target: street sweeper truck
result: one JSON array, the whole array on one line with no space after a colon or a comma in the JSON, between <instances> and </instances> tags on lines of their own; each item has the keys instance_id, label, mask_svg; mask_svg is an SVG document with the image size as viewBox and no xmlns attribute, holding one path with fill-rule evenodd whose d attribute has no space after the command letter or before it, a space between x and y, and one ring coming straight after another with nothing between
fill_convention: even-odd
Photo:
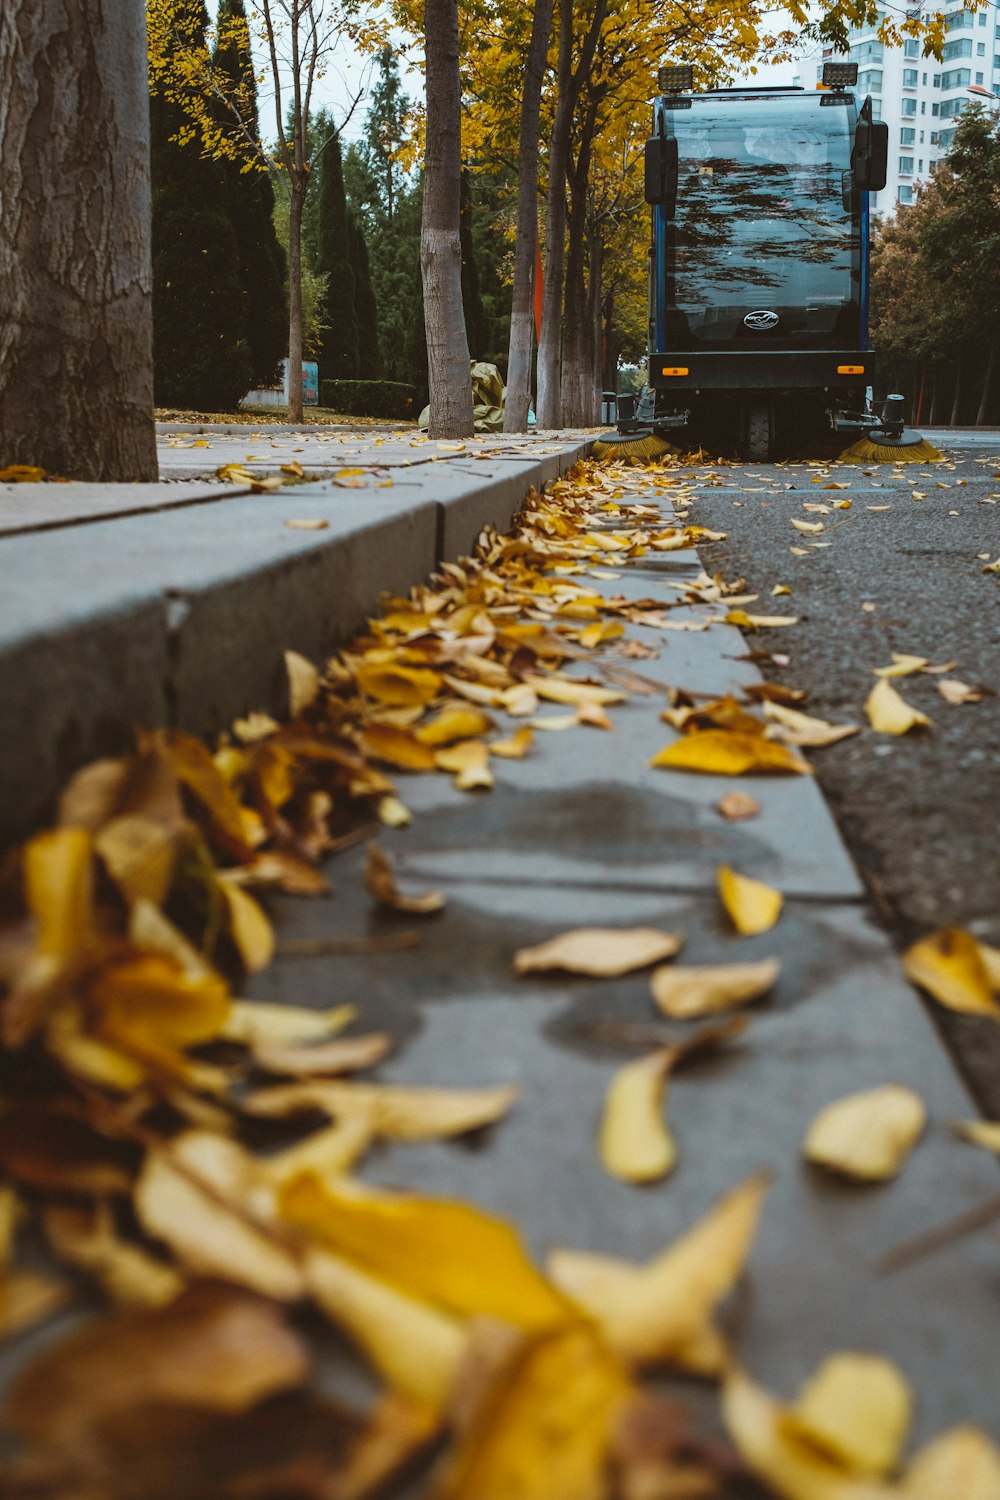
<instances>
[{"instance_id":1,"label":"street sweeper truck","mask_svg":"<svg viewBox=\"0 0 1000 1500\"><path fill-rule=\"evenodd\" d=\"M877 415L869 402L874 370L868 340L869 282L869 193L885 186L889 128L874 119L871 97L857 105L857 64L827 63L820 90L755 87L694 93L690 66L662 67L644 163L645 197L650 205L648 387L637 413L628 398L619 399L617 433L603 436L596 450L651 459L675 442L762 461L790 451L827 456L850 438L902 448L921 441L904 431L899 397Z\"/></svg>"}]
</instances>

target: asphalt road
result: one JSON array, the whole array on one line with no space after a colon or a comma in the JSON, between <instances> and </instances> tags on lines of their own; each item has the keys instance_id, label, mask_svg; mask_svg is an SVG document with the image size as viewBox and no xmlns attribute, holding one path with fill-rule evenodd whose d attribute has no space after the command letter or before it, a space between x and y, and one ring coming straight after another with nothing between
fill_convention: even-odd
<instances>
[{"instance_id":1,"label":"asphalt road","mask_svg":"<svg viewBox=\"0 0 1000 1500\"><path fill-rule=\"evenodd\" d=\"M797 465L761 465L719 470L711 488L698 488L690 518L727 532L728 539L701 549L708 570L741 577L762 597L756 612L798 615L799 624L789 630L761 630L748 636L749 647L789 658L761 662L767 677L808 691L807 711L833 721L863 724L863 733L814 754L819 780L883 921L901 945L934 928L955 923L996 944L1000 937L1000 697L1000 576L982 570L1000 556L1000 435L960 435L945 464L831 468ZM875 680L872 669L889 663L893 651L956 664L946 675L989 690L981 702L951 707L938 692L939 676L920 673L895 681L906 700L930 716L932 727L894 738L868 729L863 704ZM1000 1118L1000 1028L990 1021L954 1016L945 1020L946 1037L985 1113ZM791 525L793 518L824 525L823 533L803 533ZM770 597L775 585L785 585L792 594ZM829 514L802 507L830 504ZM832 508L849 498L850 509Z\"/></svg>"}]
</instances>

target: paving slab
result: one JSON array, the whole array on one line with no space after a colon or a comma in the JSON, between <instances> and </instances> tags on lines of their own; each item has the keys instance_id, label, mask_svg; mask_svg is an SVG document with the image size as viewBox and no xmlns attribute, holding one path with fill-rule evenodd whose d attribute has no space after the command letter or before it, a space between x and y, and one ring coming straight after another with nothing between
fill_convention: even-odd
<instances>
[{"instance_id":1,"label":"paving slab","mask_svg":"<svg viewBox=\"0 0 1000 1500\"><path fill-rule=\"evenodd\" d=\"M987 1373L994 1367L995 1245L989 1236L972 1237L889 1278L877 1275L874 1263L887 1249L998 1191L995 1161L954 1139L948 1122L971 1115L971 1103L942 1054L915 994L904 983L883 936L860 910L795 902L773 932L751 940L736 938L706 897L588 888L567 884L499 886L476 879L475 850L469 850L467 879L439 916L422 919L374 912L362 890L360 849L338 857L328 869L338 889L333 900L273 902L280 942L417 933L419 949L356 956L283 957L252 982L251 995L319 1006L351 1001L361 1010L357 1028L386 1027L400 1039L400 1048L378 1072L383 1079L423 1086L518 1085L522 1095L504 1123L467 1141L390 1147L369 1158L362 1175L380 1184L468 1200L517 1222L536 1257L561 1244L643 1260L705 1212L716 1197L762 1165L776 1174L747 1281L728 1308L726 1324L739 1358L760 1378L789 1394L825 1355L844 1347L882 1353L897 1361L918 1392L917 1435L925 1438L950 1423L973 1420L1000 1437L1000 1419ZM731 961L774 953L785 967L772 996L751 1009L751 1028L731 1047L677 1073L666 1106L679 1145L680 1165L666 1182L641 1189L610 1179L599 1164L595 1143L604 1092L617 1066L642 1051L597 1038L594 1028L622 1022L678 1033L654 1011L645 973L616 980L511 975L513 951L572 925L640 923L687 931L684 961ZM801 1137L816 1111L836 1097L885 1082L903 1082L921 1093L931 1113L928 1130L899 1179L870 1189L843 1183L800 1162Z\"/></svg>"},{"instance_id":2,"label":"paving slab","mask_svg":"<svg viewBox=\"0 0 1000 1500\"><path fill-rule=\"evenodd\" d=\"M288 698L283 652L291 648L319 661L361 628L383 592L402 593L428 576L447 548L468 551L485 522L505 527L528 493L575 462L586 446L574 442L524 445L522 455L452 470L447 462L417 465L400 482L382 486L374 473L364 491L321 482L260 494L204 483L109 487L82 486L20 486L15 497L0 496L0 558L6 583L0 598L0 696L5 722L21 730L6 734L1 752L0 843L20 837L51 814L58 791L73 769L95 756L120 752L132 743L135 725L173 725L212 736L248 710L283 713ZM3 499L10 498L12 526L2 528Z\"/></svg>"},{"instance_id":3,"label":"paving slab","mask_svg":"<svg viewBox=\"0 0 1000 1500\"><path fill-rule=\"evenodd\" d=\"M38 531L178 507L217 502L221 499L247 492L247 486L217 480L210 484L203 481L175 481L156 484L41 483L0 485L0 535Z\"/></svg>"}]
</instances>

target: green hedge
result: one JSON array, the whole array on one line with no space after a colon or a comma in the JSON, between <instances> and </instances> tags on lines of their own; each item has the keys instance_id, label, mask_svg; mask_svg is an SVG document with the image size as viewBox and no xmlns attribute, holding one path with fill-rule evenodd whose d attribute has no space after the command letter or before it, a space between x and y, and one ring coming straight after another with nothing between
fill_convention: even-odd
<instances>
[{"instance_id":1,"label":"green hedge","mask_svg":"<svg viewBox=\"0 0 1000 1500\"><path fill-rule=\"evenodd\" d=\"M371 380L322 380L320 390L320 399L323 406L338 413L360 416L400 419L413 419L416 415L416 390L414 386L398 382Z\"/></svg>"}]
</instances>

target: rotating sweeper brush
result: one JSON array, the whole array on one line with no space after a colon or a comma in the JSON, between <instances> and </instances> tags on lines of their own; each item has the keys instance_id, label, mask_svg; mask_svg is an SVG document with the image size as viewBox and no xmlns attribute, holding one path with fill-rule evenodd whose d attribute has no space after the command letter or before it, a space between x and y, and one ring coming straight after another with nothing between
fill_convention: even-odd
<instances>
[{"instance_id":1,"label":"rotating sweeper brush","mask_svg":"<svg viewBox=\"0 0 1000 1500\"><path fill-rule=\"evenodd\" d=\"M617 397L618 426L616 430L606 432L596 439L592 451L592 457L632 461L638 463L651 463L678 450L656 431L650 422L637 415L635 397L623 394Z\"/></svg>"},{"instance_id":2,"label":"rotating sweeper brush","mask_svg":"<svg viewBox=\"0 0 1000 1500\"><path fill-rule=\"evenodd\" d=\"M895 393L885 398L880 425L871 427L866 433L840 455L840 463L921 463L936 462L942 459L941 453L917 432L905 428L903 420L904 397Z\"/></svg>"}]
</instances>

